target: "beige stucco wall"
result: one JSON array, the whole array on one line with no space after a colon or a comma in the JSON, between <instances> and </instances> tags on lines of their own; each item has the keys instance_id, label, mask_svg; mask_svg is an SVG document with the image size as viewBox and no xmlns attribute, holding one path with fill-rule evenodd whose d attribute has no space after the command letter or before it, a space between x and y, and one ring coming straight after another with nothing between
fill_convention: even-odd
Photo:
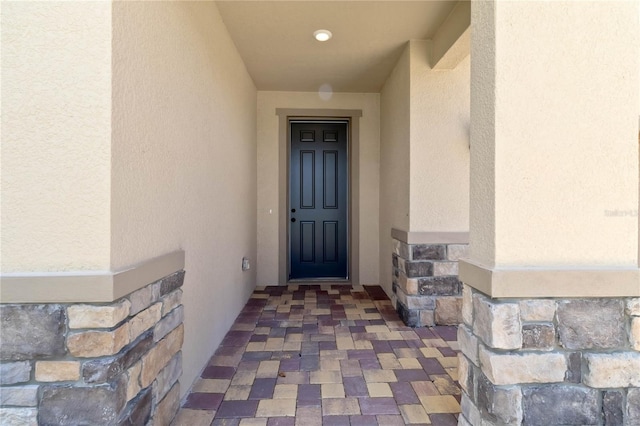
<instances>
[{"instance_id":1,"label":"beige stucco wall","mask_svg":"<svg viewBox=\"0 0 640 426\"><path fill-rule=\"evenodd\" d=\"M634 267L638 260L638 107L640 52L640 26L638 22L639 2L473 2L472 67L472 128L471 259L490 266L587 267ZM614 217L606 213L616 210L637 213Z\"/></svg>"},{"instance_id":2,"label":"beige stucco wall","mask_svg":"<svg viewBox=\"0 0 640 426\"><path fill-rule=\"evenodd\" d=\"M359 203L360 213L358 218L360 238L359 245L359 278L361 284L378 284L378 241L379 133L380 100L378 94L357 93L334 93L330 95L306 92L258 92L257 142L257 172L258 192L257 198L258 208L257 226L258 250L257 261L258 285L278 285L278 267L279 257L287 254L279 253L278 242L279 192L287 188L279 188L279 158L279 121L276 112L276 108L301 109L341 109L362 110L362 116L359 120L360 126L359 155L360 161L359 186L360 198Z\"/></svg>"},{"instance_id":3,"label":"beige stucco wall","mask_svg":"<svg viewBox=\"0 0 640 426\"><path fill-rule=\"evenodd\" d=\"M428 59L431 41L412 40L409 45L410 61L410 194L409 232L467 232L469 228L469 189L470 61L469 55L453 70L431 70Z\"/></svg>"},{"instance_id":4,"label":"beige stucco wall","mask_svg":"<svg viewBox=\"0 0 640 426\"><path fill-rule=\"evenodd\" d=\"M380 283L387 293L391 295L391 255L392 251L391 240L391 228L409 230L409 202L410 176L409 172L410 132L410 59L408 43L406 48L382 89L380 97L381 108L380 129L380 230L379 255Z\"/></svg>"},{"instance_id":5,"label":"beige stucco wall","mask_svg":"<svg viewBox=\"0 0 640 426\"><path fill-rule=\"evenodd\" d=\"M383 87L381 94L381 139L380 252L381 281L390 295L391 289L391 228L420 233L466 232L469 228L469 98L470 58L465 58L454 70L432 70L428 60L432 42L412 40L407 45L403 54Z\"/></svg>"},{"instance_id":6,"label":"beige stucco wall","mask_svg":"<svg viewBox=\"0 0 640 426\"><path fill-rule=\"evenodd\" d=\"M185 327L182 392L186 391L228 330L255 286L256 196L256 113L256 90L226 30L214 2L115 2L113 6L113 53L112 236L112 268L116 270L143 260L181 248L185 251L186 274L184 287ZM240 270L243 255L253 260L253 268L245 273Z\"/></svg>"},{"instance_id":7,"label":"beige stucco wall","mask_svg":"<svg viewBox=\"0 0 640 426\"><path fill-rule=\"evenodd\" d=\"M111 3L98 2L2 2L1 50L2 62L1 230L1 267L3 273L18 273L87 270L104 270L109 268L110 244L109 234L111 107Z\"/></svg>"}]
</instances>

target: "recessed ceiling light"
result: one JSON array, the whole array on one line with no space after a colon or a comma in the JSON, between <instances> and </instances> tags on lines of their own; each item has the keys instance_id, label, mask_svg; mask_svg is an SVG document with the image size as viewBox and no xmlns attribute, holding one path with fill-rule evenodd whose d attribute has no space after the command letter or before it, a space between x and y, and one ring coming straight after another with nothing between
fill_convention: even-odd
<instances>
[{"instance_id":1,"label":"recessed ceiling light","mask_svg":"<svg viewBox=\"0 0 640 426\"><path fill-rule=\"evenodd\" d=\"M323 42L328 40L332 38L332 34L329 30L322 29L315 31L313 34L316 40Z\"/></svg>"}]
</instances>

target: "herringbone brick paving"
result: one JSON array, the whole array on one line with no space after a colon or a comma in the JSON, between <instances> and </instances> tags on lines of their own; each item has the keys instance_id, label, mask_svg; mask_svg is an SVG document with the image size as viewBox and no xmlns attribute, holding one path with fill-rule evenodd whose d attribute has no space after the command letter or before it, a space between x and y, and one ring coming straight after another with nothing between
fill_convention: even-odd
<instances>
[{"instance_id":1,"label":"herringbone brick paving","mask_svg":"<svg viewBox=\"0 0 640 426\"><path fill-rule=\"evenodd\" d=\"M402 323L389 300L380 287L355 287L329 284L325 285L296 285L257 288L188 395L173 425L195 426L202 425L291 425L346 425L387 426L411 424L456 425L459 411L460 391L457 381L457 344L455 327L408 328Z\"/></svg>"}]
</instances>

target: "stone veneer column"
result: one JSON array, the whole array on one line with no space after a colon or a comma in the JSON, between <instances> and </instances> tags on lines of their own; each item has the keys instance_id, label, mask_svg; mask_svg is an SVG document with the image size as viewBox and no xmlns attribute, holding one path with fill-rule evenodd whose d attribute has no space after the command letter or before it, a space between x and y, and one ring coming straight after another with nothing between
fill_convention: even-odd
<instances>
[{"instance_id":1,"label":"stone veneer column","mask_svg":"<svg viewBox=\"0 0 640 426\"><path fill-rule=\"evenodd\" d=\"M463 322L458 329L458 341L462 352L459 356L459 382L463 391L461 425L555 425L640 425L640 298L610 298L492 299L465 284L463 291Z\"/></svg>"},{"instance_id":2,"label":"stone veneer column","mask_svg":"<svg viewBox=\"0 0 640 426\"><path fill-rule=\"evenodd\" d=\"M3 425L81 425L143 425L151 422L155 425L169 425L178 410L180 394L178 380L182 372L183 308L181 302L184 271L179 271L109 304L0 304L0 317L2 325L0 336L0 417Z\"/></svg>"},{"instance_id":3,"label":"stone veneer column","mask_svg":"<svg viewBox=\"0 0 640 426\"><path fill-rule=\"evenodd\" d=\"M458 278L458 260L468 254L468 244L457 243L453 244L443 243L436 244L408 243L401 236L402 232L394 231L392 260L393 264L393 288L396 310L405 324L412 327L440 325L458 325L461 321L461 284Z\"/></svg>"},{"instance_id":4,"label":"stone veneer column","mask_svg":"<svg viewBox=\"0 0 640 426\"><path fill-rule=\"evenodd\" d=\"M460 278L463 283L462 323L458 335L460 347L459 381L463 390L459 425L640 425L640 276L638 268L638 139L640 47L640 2L516 2L493 0L472 2L471 194L469 258L459 261Z\"/></svg>"}]
</instances>

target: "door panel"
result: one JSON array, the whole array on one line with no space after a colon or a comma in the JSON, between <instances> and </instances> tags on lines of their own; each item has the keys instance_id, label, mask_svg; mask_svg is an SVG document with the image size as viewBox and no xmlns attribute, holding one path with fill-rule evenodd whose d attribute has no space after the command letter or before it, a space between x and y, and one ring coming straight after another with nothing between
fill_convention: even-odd
<instances>
[{"instance_id":1,"label":"door panel","mask_svg":"<svg viewBox=\"0 0 640 426\"><path fill-rule=\"evenodd\" d=\"M299 203L301 209L315 209L315 151L301 151L300 156L300 198Z\"/></svg>"},{"instance_id":2,"label":"door panel","mask_svg":"<svg viewBox=\"0 0 640 426\"><path fill-rule=\"evenodd\" d=\"M311 221L307 221L303 222L301 220L300 225L300 262L305 263L315 263L315 222Z\"/></svg>"},{"instance_id":3,"label":"door panel","mask_svg":"<svg viewBox=\"0 0 640 426\"><path fill-rule=\"evenodd\" d=\"M290 279L319 278L347 278L348 255L347 250L348 185L347 154L347 123L311 123L291 122L290 203Z\"/></svg>"},{"instance_id":4,"label":"door panel","mask_svg":"<svg viewBox=\"0 0 640 426\"><path fill-rule=\"evenodd\" d=\"M337 222L324 222L323 242L323 246L324 252L323 254L325 262L337 262L339 250L338 249L338 231L339 227Z\"/></svg>"},{"instance_id":5,"label":"door panel","mask_svg":"<svg viewBox=\"0 0 640 426\"><path fill-rule=\"evenodd\" d=\"M322 154L324 155L323 167L324 165L323 176L324 180L323 185L323 206L325 209L332 208L338 208L338 195L339 191L338 186L338 151L326 151Z\"/></svg>"}]
</instances>

